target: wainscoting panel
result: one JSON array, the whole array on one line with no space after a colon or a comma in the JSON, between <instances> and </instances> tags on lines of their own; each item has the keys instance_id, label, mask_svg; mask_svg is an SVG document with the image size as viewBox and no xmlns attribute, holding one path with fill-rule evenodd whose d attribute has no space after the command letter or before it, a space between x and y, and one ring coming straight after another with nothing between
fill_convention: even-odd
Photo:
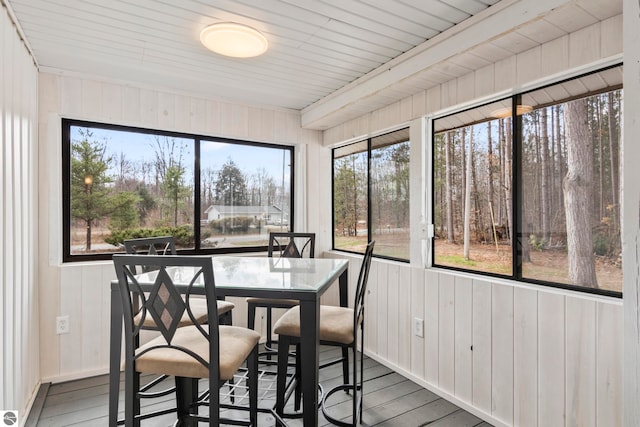
<instances>
[{"instance_id":1,"label":"wainscoting panel","mask_svg":"<svg viewBox=\"0 0 640 427\"><path fill-rule=\"evenodd\" d=\"M373 357L496 426L587 426L614 427L622 425L622 300L521 284L440 270L420 268L373 258L367 303L377 309L367 311L365 349ZM424 337L417 336L411 326L415 317L424 319ZM358 266L361 257L331 251L324 256L350 259ZM405 354L411 359L409 365L402 362Z\"/></svg>"}]
</instances>

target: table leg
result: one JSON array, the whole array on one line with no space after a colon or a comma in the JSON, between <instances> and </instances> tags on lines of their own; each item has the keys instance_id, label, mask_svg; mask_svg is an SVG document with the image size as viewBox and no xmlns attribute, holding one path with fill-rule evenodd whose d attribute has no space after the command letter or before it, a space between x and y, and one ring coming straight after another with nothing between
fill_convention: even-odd
<instances>
[{"instance_id":1,"label":"table leg","mask_svg":"<svg viewBox=\"0 0 640 427\"><path fill-rule=\"evenodd\" d=\"M109 364L110 368L109 375L109 427L117 427L120 374L121 340L122 340L122 309L119 289L117 284L111 286L110 330L110 360Z\"/></svg>"},{"instance_id":2,"label":"table leg","mask_svg":"<svg viewBox=\"0 0 640 427\"><path fill-rule=\"evenodd\" d=\"M340 307L348 307L348 269L344 269L346 270L340 275L339 280L339 291Z\"/></svg>"},{"instance_id":3,"label":"table leg","mask_svg":"<svg viewBox=\"0 0 640 427\"><path fill-rule=\"evenodd\" d=\"M302 354L301 361L301 375L303 399L303 426L318 426L318 389L319 377L318 373L319 367L319 335L318 331L319 321L319 295L317 300L311 301L300 301L301 331L305 331L301 336L301 340L300 350Z\"/></svg>"}]
</instances>

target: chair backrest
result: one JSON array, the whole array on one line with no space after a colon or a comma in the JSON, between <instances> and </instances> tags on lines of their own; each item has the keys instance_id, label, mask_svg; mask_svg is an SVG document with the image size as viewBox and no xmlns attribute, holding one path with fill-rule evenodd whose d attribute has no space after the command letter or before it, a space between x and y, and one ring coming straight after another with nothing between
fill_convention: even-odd
<instances>
[{"instance_id":1,"label":"chair backrest","mask_svg":"<svg viewBox=\"0 0 640 427\"><path fill-rule=\"evenodd\" d=\"M212 261L207 257L185 256L128 255L114 254L113 259L119 285L123 311L125 338L125 355L128 364L150 350L160 348L172 348L189 354L204 366L215 370L216 379L218 374L217 362L215 367L210 367L209 363L187 348L172 346L172 340L185 312L202 335L210 340L210 354L219 355L219 336L217 306ZM144 352L136 354L136 342L147 316L151 316L155 322L157 327L166 341L165 345L146 348ZM200 294L204 291L206 296L208 317L207 323L203 325L195 317L190 306L191 297L197 286ZM135 274L136 268L144 266L152 267L152 271L139 275Z\"/></svg>"},{"instance_id":2,"label":"chair backrest","mask_svg":"<svg viewBox=\"0 0 640 427\"><path fill-rule=\"evenodd\" d=\"M364 315L364 305L370 267L375 241L372 241L367 244L361 268L359 273L355 295L354 310L354 330L357 325L361 323Z\"/></svg>"},{"instance_id":3,"label":"chair backrest","mask_svg":"<svg viewBox=\"0 0 640 427\"><path fill-rule=\"evenodd\" d=\"M176 255L177 251L176 250L175 239L171 236L162 236L160 237L141 238L133 239L129 239L124 241L125 250L127 254L159 255Z\"/></svg>"},{"instance_id":4,"label":"chair backrest","mask_svg":"<svg viewBox=\"0 0 640 427\"><path fill-rule=\"evenodd\" d=\"M269 236L268 256L272 258L275 251L280 257L291 258L314 258L315 252L315 233L278 232L271 232Z\"/></svg>"}]
</instances>

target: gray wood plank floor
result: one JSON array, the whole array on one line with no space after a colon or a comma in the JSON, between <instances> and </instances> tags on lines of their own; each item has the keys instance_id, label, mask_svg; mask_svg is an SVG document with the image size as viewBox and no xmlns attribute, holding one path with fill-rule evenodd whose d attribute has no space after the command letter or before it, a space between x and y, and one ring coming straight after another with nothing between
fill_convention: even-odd
<instances>
[{"instance_id":1,"label":"gray wood plank floor","mask_svg":"<svg viewBox=\"0 0 640 427\"><path fill-rule=\"evenodd\" d=\"M420 426L447 427L491 427L488 423L445 400L369 358L365 358L365 370L363 426L399 426L416 427ZM39 415L30 419L29 424L43 427L68 426L106 426L108 422L108 377L104 375L85 379L51 385L48 389ZM335 393L328 404L333 415L349 419L351 408L350 395L345 393ZM274 376L266 372L261 378L260 406L266 408L274 405L275 388ZM320 381L325 390L341 383L341 367L336 365L320 371ZM168 408L173 405L174 395L171 394L162 398L142 400L143 410ZM173 413L141 422L143 426L172 426L175 420ZM259 426L272 426L275 422L273 416L267 413L261 413L259 417ZM323 347L320 359L326 359L337 356L336 349ZM293 427L300 427L303 423L298 419L290 419L286 422ZM322 426L329 425L320 411L318 423ZM123 402L122 383L119 407L122 418ZM207 385L205 381L201 381L201 388L205 389ZM291 402L286 411L294 411ZM222 393L228 393L228 388L223 387Z\"/></svg>"}]
</instances>

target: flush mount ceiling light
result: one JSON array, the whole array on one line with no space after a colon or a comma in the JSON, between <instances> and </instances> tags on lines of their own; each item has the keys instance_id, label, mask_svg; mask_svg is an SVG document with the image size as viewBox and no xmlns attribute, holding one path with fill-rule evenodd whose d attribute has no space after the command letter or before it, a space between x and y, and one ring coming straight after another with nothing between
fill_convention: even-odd
<instances>
[{"instance_id":1,"label":"flush mount ceiling light","mask_svg":"<svg viewBox=\"0 0 640 427\"><path fill-rule=\"evenodd\" d=\"M511 117L512 113L512 107L505 107L503 108L497 109L491 112L491 117L498 118L504 118ZM528 105L516 105L516 115L520 115L531 112L533 109L533 107Z\"/></svg>"},{"instance_id":2,"label":"flush mount ceiling light","mask_svg":"<svg viewBox=\"0 0 640 427\"><path fill-rule=\"evenodd\" d=\"M267 39L258 31L250 27L241 24L233 23L218 23L206 27L201 31L200 38L202 44L210 50L219 54L231 57L242 58L248 58L258 56L264 53L268 47Z\"/></svg>"}]
</instances>

